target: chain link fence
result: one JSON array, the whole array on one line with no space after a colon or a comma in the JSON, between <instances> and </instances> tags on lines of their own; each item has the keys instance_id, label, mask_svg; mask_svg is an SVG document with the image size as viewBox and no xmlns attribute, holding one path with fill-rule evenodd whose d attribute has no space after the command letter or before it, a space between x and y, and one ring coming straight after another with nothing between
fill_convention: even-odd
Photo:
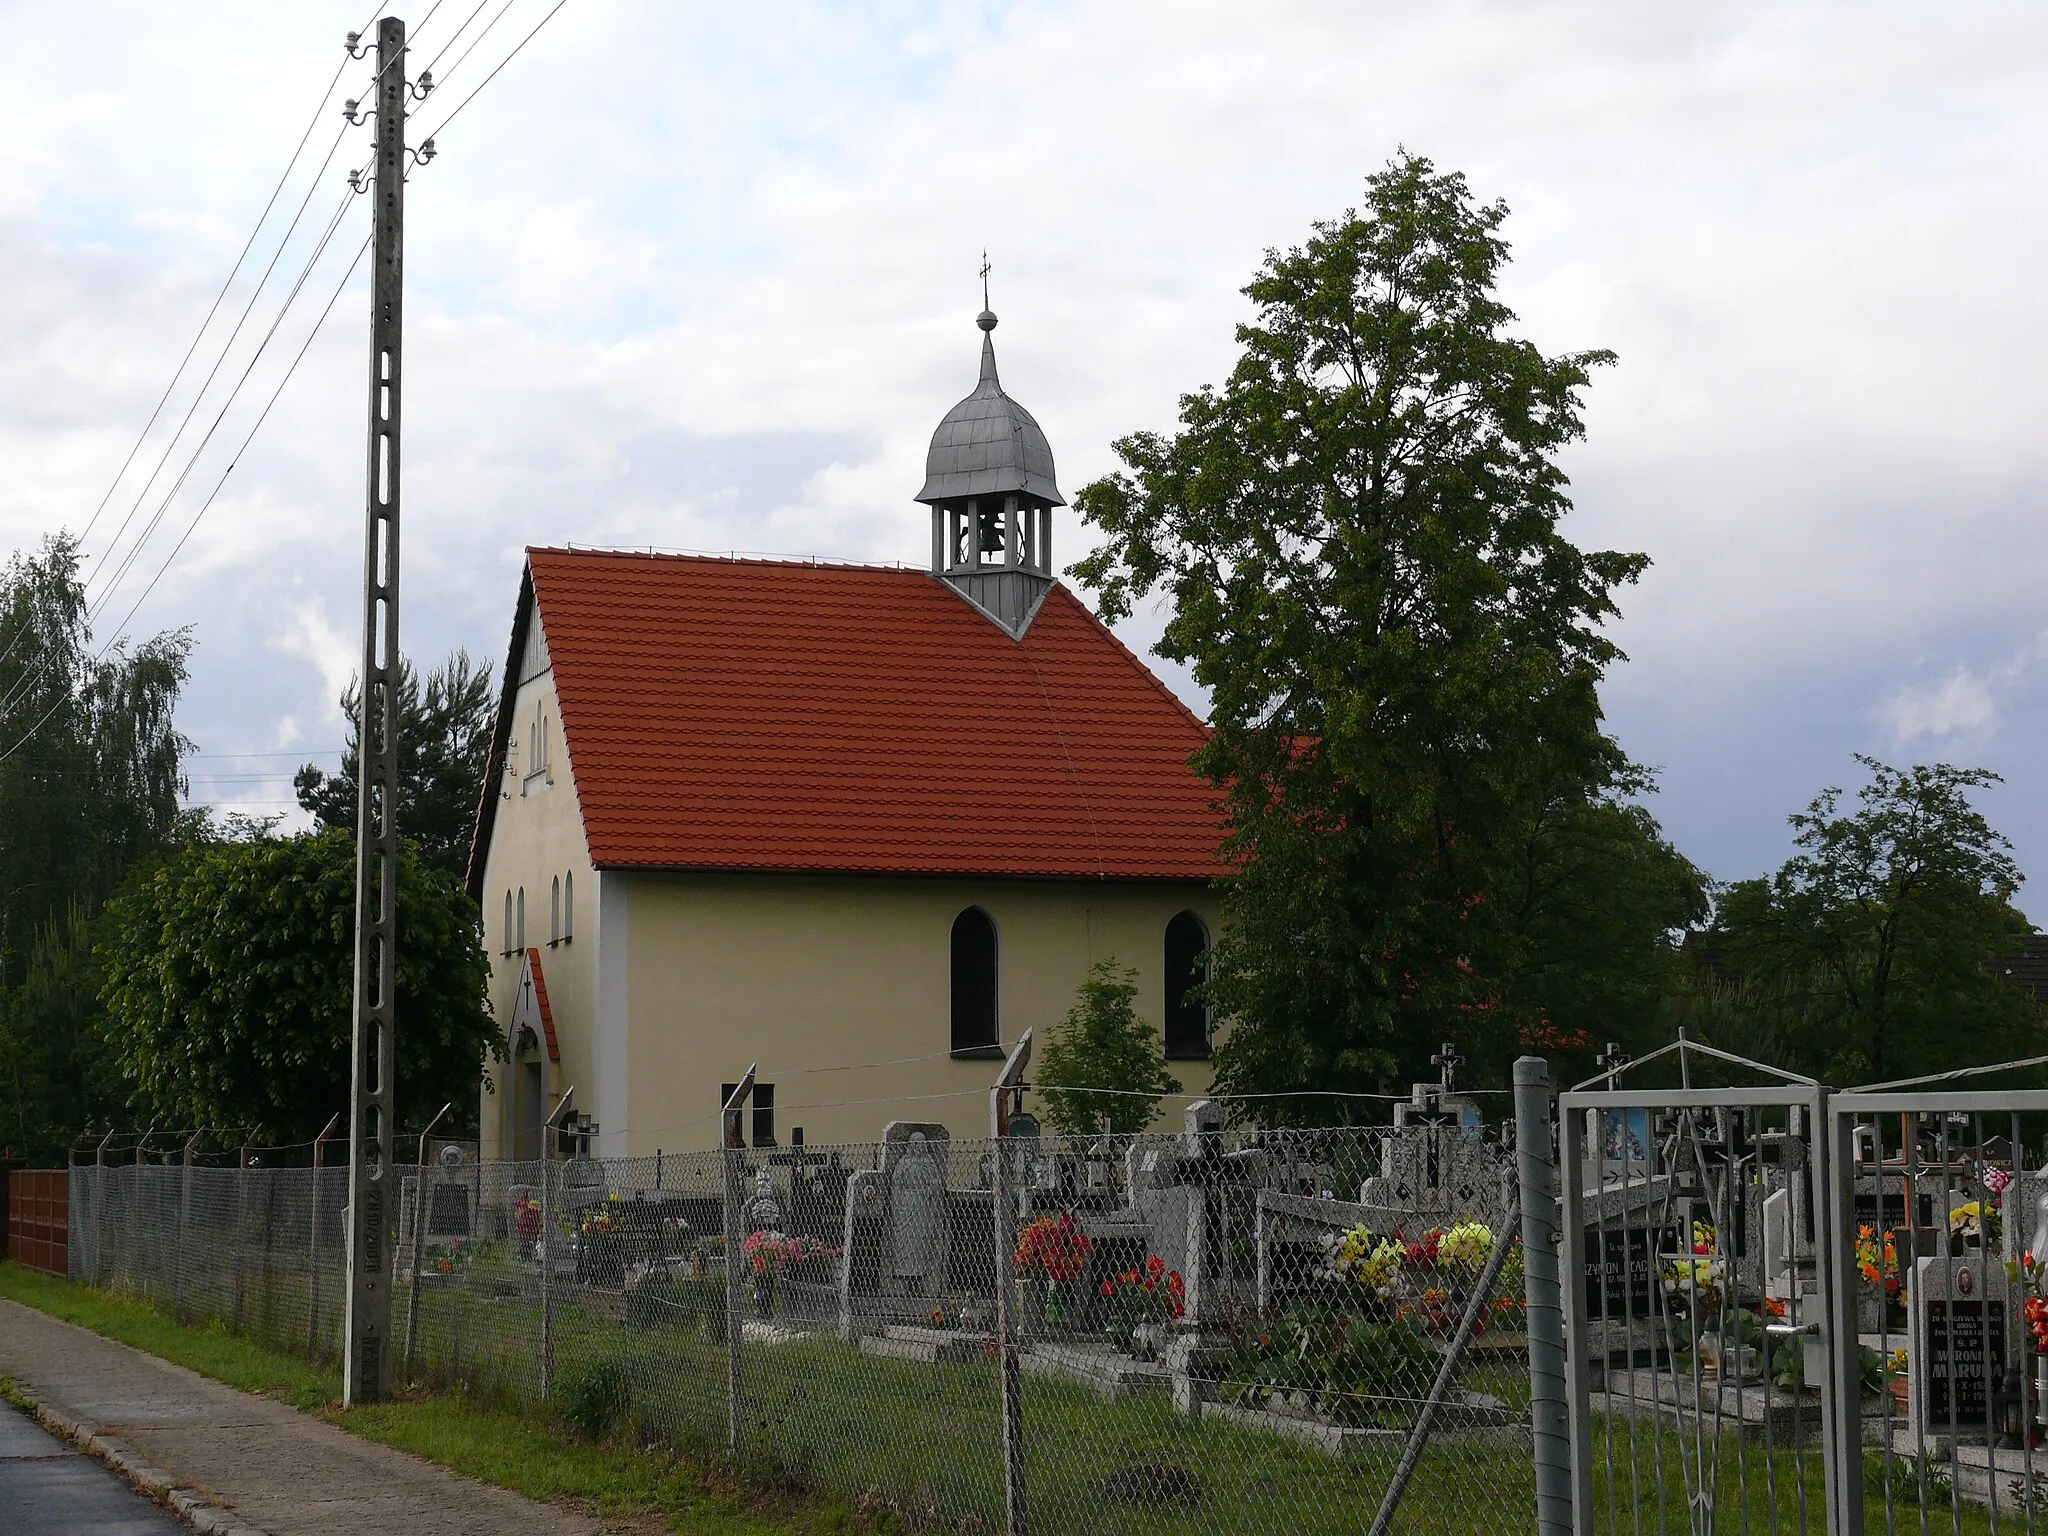
<instances>
[{"instance_id":1,"label":"chain link fence","mask_svg":"<svg viewBox=\"0 0 2048 1536\"><path fill-rule=\"evenodd\" d=\"M1015 1135L998 1145L899 1122L881 1143L519 1163L479 1162L473 1145L441 1141L401 1174L392 1370L425 1386L549 1410L577 1429L732 1457L747 1470L928 1531L1002 1532L1011 1518L1034 1532L1489 1532L1532 1525L1535 1497L1514 1157L1495 1137L1455 1123L1392 1129L1075 1137ZM345 1169L141 1165L71 1170L71 1272L301 1355L337 1357L344 1289ZM1002 1311L1007 1310L1016 1388L1007 1396Z\"/></svg>"}]
</instances>

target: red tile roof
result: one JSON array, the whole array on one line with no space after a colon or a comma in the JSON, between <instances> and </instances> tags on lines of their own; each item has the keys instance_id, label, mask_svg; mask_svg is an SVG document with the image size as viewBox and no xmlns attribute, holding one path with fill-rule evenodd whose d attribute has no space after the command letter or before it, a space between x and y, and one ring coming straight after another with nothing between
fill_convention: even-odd
<instances>
[{"instance_id":1,"label":"red tile roof","mask_svg":"<svg viewBox=\"0 0 2048 1536\"><path fill-rule=\"evenodd\" d=\"M1223 872L1212 790L1187 766L1206 729L1064 586L1054 585L1022 642L1015 641L944 583L919 570L532 548L528 567L554 672L560 716L592 859L596 866L1205 881Z\"/></svg>"},{"instance_id":2,"label":"red tile roof","mask_svg":"<svg viewBox=\"0 0 2048 1536\"><path fill-rule=\"evenodd\" d=\"M547 1053L551 1062L559 1063L561 1058L539 948L529 946L527 953L529 975L543 1028Z\"/></svg>"}]
</instances>

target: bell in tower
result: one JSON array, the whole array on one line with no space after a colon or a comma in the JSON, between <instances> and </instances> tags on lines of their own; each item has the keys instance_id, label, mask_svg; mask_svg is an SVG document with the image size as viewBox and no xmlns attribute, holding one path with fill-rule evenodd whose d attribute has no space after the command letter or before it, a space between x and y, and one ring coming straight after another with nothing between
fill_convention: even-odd
<instances>
[{"instance_id":1,"label":"bell in tower","mask_svg":"<svg viewBox=\"0 0 2048 1536\"><path fill-rule=\"evenodd\" d=\"M943 417L930 443L925 484L915 499L932 509L932 574L947 583L1012 636L1021 639L1053 581L1051 508L1066 505L1056 486L1053 460L1046 436L1027 410L1002 392L991 339L998 318L986 307L976 321L984 336L978 387Z\"/></svg>"}]
</instances>

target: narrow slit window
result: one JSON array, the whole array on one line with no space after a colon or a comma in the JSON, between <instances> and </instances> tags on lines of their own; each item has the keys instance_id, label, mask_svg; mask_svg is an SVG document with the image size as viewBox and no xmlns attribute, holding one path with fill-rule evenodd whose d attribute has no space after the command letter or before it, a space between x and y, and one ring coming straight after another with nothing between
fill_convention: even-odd
<instances>
[{"instance_id":1,"label":"narrow slit window","mask_svg":"<svg viewBox=\"0 0 2048 1536\"><path fill-rule=\"evenodd\" d=\"M562 938L566 941L573 937L574 915L573 871L564 875L563 890Z\"/></svg>"},{"instance_id":2,"label":"narrow slit window","mask_svg":"<svg viewBox=\"0 0 2048 1536\"><path fill-rule=\"evenodd\" d=\"M511 889L507 888L504 893L503 912L500 940L500 953L509 955L514 952L513 895Z\"/></svg>"},{"instance_id":3,"label":"narrow slit window","mask_svg":"<svg viewBox=\"0 0 2048 1536\"><path fill-rule=\"evenodd\" d=\"M950 945L951 1048L954 1052L983 1051L999 1048L998 989L998 935L992 919L979 907L969 907L960 913L952 926Z\"/></svg>"},{"instance_id":4,"label":"narrow slit window","mask_svg":"<svg viewBox=\"0 0 2048 1536\"><path fill-rule=\"evenodd\" d=\"M525 899L523 885L518 889L516 901L516 940L515 949L522 952L526 949L525 938Z\"/></svg>"},{"instance_id":5,"label":"narrow slit window","mask_svg":"<svg viewBox=\"0 0 2048 1536\"><path fill-rule=\"evenodd\" d=\"M1194 992L1207 978L1210 943L1207 928L1195 913L1184 911L1171 918L1164 934L1165 988L1165 1055L1172 1059L1202 1059L1211 1056L1210 1011Z\"/></svg>"},{"instance_id":6,"label":"narrow slit window","mask_svg":"<svg viewBox=\"0 0 2048 1536\"><path fill-rule=\"evenodd\" d=\"M561 907L562 889L560 877L555 877L551 885L549 941L551 947L559 943L561 936Z\"/></svg>"}]
</instances>

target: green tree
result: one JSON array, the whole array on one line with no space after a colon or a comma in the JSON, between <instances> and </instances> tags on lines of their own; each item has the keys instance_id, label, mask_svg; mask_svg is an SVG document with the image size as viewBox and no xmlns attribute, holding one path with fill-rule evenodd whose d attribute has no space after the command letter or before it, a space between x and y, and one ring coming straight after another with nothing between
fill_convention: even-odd
<instances>
[{"instance_id":1,"label":"green tree","mask_svg":"<svg viewBox=\"0 0 2048 1536\"><path fill-rule=\"evenodd\" d=\"M1032 1078L1055 1128L1071 1133L1096 1132L1107 1116L1113 1133L1132 1134L1143 1130L1153 1118L1160 1099L1182 1087L1164 1066L1162 1036L1135 1013L1136 973L1108 957L1092 966L1069 1012L1047 1039Z\"/></svg>"},{"instance_id":2,"label":"green tree","mask_svg":"<svg viewBox=\"0 0 2048 1536\"><path fill-rule=\"evenodd\" d=\"M60 535L0 567L0 1144L38 1162L58 1161L89 1118L109 1120L124 1108L121 1084L106 1058L89 929L101 905L132 867L179 834L183 755L191 749L171 720L185 678L191 640L182 632L162 634L138 646L93 647L75 542Z\"/></svg>"},{"instance_id":3,"label":"green tree","mask_svg":"<svg viewBox=\"0 0 2048 1536\"><path fill-rule=\"evenodd\" d=\"M1320 1088L1376 1091L1419 1071L1435 1041L1458 1038L1476 1062L1503 1062L1526 1031L1638 1007L1678 928L1699 906L1699 880L1631 799L1650 786L1603 729L1596 685L1620 652L1601 630L1647 557L1578 549L1558 528L1570 504L1557 453L1581 435L1580 394L1605 351L1548 356L1507 330L1514 317L1493 294L1506 254L1503 205L1475 205L1463 179L1407 154L1368 180L1366 207L1318 226L1303 248L1271 254L1246 291L1256 310L1227 383L1182 397L1177 435L1135 434L1114 445L1124 468L1081 489L1075 504L1104 542L1074 569L1112 621L1157 590L1170 602L1160 653L1187 664L1211 694L1213 736L1194 761L1218 788L1227 814L1227 920L1207 988L1225 1032L1217 1055L1219 1087L1245 1094ZM1340 1101L1290 1100L1263 1106L1268 1118L1328 1117ZM1655 898L1630 912L1622 889ZM1562 959L1543 946L1569 935Z\"/></svg>"},{"instance_id":4,"label":"green tree","mask_svg":"<svg viewBox=\"0 0 2048 1536\"><path fill-rule=\"evenodd\" d=\"M459 649L427 674L423 689L409 658L401 661L399 692L399 828L432 866L461 878L466 870L495 713L490 666L474 664L466 649ZM353 681L339 701L348 724L341 771L329 775L314 764L303 765L294 778L298 801L322 826L354 830L358 820L357 766L360 689Z\"/></svg>"},{"instance_id":5,"label":"green tree","mask_svg":"<svg viewBox=\"0 0 2048 1536\"><path fill-rule=\"evenodd\" d=\"M108 1038L135 1101L162 1120L190 1126L263 1126L270 1141L309 1140L346 1101L349 1085L356 849L349 834L330 831L294 837L201 842L173 855L110 903L103 917L100 946ZM473 1125L484 1058L496 1036L487 1005L488 968L478 910L455 877L432 867L407 843L398 866L395 1107L399 1126L417 1128L446 1101Z\"/></svg>"},{"instance_id":6,"label":"green tree","mask_svg":"<svg viewBox=\"0 0 2048 1536\"><path fill-rule=\"evenodd\" d=\"M1727 886L1718 904L1709 971L1734 984L1737 1016L1723 1032L1748 1036L1783 1063L1840 1084L1885 1079L2048 1052L2048 1017L2031 995L2003 980L1992 963L2017 951L2033 929L2011 903L2023 879L2006 842L1972 803L1970 794L2001 781L1989 771L1938 764L1901 770L1859 755L1870 778L1849 810L1839 788L1827 788L1791 820L1797 851L1775 874Z\"/></svg>"},{"instance_id":7,"label":"green tree","mask_svg":"<svg viewBox=\"0 0 2048 1536\"><path fill-rule=\"evenodd\" d=\"M75 542L62 536L48 538L36 555L15 554L0 573L0 808L0 990L20 983L32 949L75 908L91 917L136 859L163 845L178 821L183 757L192 747L173 727L172 715L186 676L191 640L185 632L161 634L142 645L94 652Z\"/></svg>"}]
</instances>

